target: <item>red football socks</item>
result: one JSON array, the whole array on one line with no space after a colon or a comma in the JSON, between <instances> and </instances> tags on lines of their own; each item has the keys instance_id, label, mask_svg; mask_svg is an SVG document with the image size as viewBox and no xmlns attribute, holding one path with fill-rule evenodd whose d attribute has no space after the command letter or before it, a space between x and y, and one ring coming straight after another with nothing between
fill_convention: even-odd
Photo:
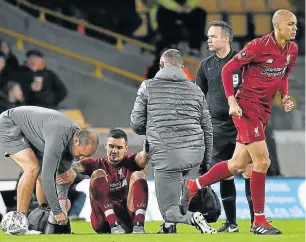
<instances>
[{"instance_id":1,"label":"red football socks","mask_svg":"<svg viewBox=\"0 0 306 242\"><path fill-rule=\"evenodd\" d=\"M257 224L262 224L266 222L266 219L264 213L265 193L265 187L266 173L252 171L251 182L251 195L252 195L254 211L255 219L254 223Z\"/></svg>"},{"instance_id":2,"label":"red football socks","mask_svg":"<svg viewBox=\"0 0 306 242\"><path fill-rule=\"evenodd\" d=\"M194 185L196 185L198 189L200 189L199 184L201 187L210 185L215 183L219 181L229 177L232 176L228 168L227 161L223 161L215 165L205 174L197 178L195 182L194 181ZM196 184L197 182L198 184L198 185Z\"/></svg>"},{"instance_id":3,"label":"red football socks","mask_svg":"<svg viewBox=\"0 0 306 242\"><path fill-rule=\"evenodd\" d=\"M110 190L109 185L105 177L99 177L94 180L92 189L93 191L93 195L95 200L98 204L100 208L104 213L106 219L110 225L110 226L119 224L118 223L118 219L114 212L113 205L113 204L109 197L109 192Z\"/></svg>"},{"instance_id":4,"label":"red football socks","mask_svg":"<svg viewBox=\"0 0 306 242\"><path fill-rule=\"evenodd\" d=\"M134 225L141 224L143 225L145 220L145 216L148 202L148 188L147 181L144 179L137 179L133 184L132 190L133 194L133 205L135 209L135 215L133 223Z\"/></svg>"}]
</instances>

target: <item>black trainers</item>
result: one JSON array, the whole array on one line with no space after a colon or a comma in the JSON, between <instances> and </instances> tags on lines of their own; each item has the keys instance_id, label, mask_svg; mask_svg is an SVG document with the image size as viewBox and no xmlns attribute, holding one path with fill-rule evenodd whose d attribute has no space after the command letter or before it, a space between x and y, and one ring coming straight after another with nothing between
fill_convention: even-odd
<instances>
[{"instance_id":1,"label":"black trainers","mask_svg":"<svg viewBox=\"0 0 306 242\"><path fill-rule=\"evenodd\" d=\"M168 226L170 227L165 227L165 222L163 225L162 223L160 230L156 233L159 234L175 234L177 233L176 226L175 224Z\"/></svg>"},{"instance_id":2,"label":"black trainers","mask_svg":"<svg viewBox=\"0 0 306 242\"><path fill-rule=\"evenodd\" d=\"M280 235L283 233L280 230L274 227L270 224L271 222L272 221L267 221L263 224L254 224L252 229L254 234L263 235Z\"/></svg>"},{"instance_id":3,"label":"black trainers","mask_svg":"<svg viewBox=\"0 0 306 242\"><path fill-rule=\"evenodd\" d=\"M223 223L222 227L218 229L217 233L218 231L218 233L222 233L229 232L227 233L239 232L239 229L237 224L230 223L229 221L225 221L227 222Z\"/></svg>"},{"instance_id":4,"label":"black trainers","mask_svg":"<svg viewBox=\"0 0 306 242\"><path fill-rule=\"evenodd\" d=\"M69 222L65 225L51 224L53 223L48 222L44 232L44 234L72 234L71 228L69 220L67 221Z\"/></svg>"}]
</instances>

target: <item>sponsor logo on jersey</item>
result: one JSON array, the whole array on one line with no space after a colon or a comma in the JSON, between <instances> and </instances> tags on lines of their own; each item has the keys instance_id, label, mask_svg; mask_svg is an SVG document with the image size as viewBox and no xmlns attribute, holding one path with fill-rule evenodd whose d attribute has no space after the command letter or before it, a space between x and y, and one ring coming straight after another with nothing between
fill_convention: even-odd
<instances>
[{"instance_id":1,"label":"sponsor logo on jersey","mask_svg":"<svg viewBox=\"0 0 306 242\"><path fill-rule=\"evenodd\" d=\"M111 183L110 186L110 191L113 191L118 190L126 186L127 186L127 182L125 178L123 180L116 183Z\"/></svg>"},{"instance_id":2,"label":"sponsor logo on jersey","mask_svg":"<svg viewBox=\"0 0 306 242\"><path fill-rule=\"evenodd\" d=\"M287 66L283 66L285 67L268 68L264 68L261 72L261 74L268 76L280 76L284 74L286 70Z\"/></svg>"},{"instance_id":3,"label":"sponsor logo on jersey","mask_svg":"<svg viewBox=\"0 0 306 242\"><path fill-rule=\"evenodd\" d=\"M272 64L273 63L273 59L269 58L271 59L269 59L265 62L268 64Z\"/></svg>"}]
</instances>

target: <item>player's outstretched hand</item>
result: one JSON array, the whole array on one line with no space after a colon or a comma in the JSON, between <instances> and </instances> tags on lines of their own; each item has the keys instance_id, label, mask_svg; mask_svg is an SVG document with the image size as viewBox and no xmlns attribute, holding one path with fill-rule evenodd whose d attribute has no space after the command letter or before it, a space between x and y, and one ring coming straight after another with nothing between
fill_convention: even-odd
<instances>
[{"instance_id":1,"label":"player's outstretched hand","mask_svg":"<svg viewBox=\"0 0 306 242\"><path fill-rule=\"evenodd\" d=\"M65 172L58 176L57 176L56 180L56 184L62 185L63 184L72 184L74 181L77 175L75 171L73 170L69 170Z\"/></svg>"},{"instance_id":2,"label":"player's outstretched hand","mask_svg":"<svg viewBox=\"0 0 306 242\"><path fill-rule=\"evenodd\" d=\"M240 118L242 115L242 110L239 106L237 102L233 102L235 103L231 103L229 107L229 114L230 116Z\"/></svg>"},{"instance_id":3,"label":"player's outstretched hand","mask_svg":"<svg viewBox=\"0 0 306 242\"><path fill-rule=\"evenodd\" d=\"M287 96L287 95L283 97L282 100L283 107L285 112L289 112L293 110L294 106L294 104L292 100L291 101L290 96Z\"/></svg>"},{"instance_id":4,"label":"player's outstretched hand","mask_svg":"<svg viewBox=\"0 0 306 242\"><path fill-rule=\"evenodd\" d=\"M68 219L65 213L61 213L61 214L55 216L55 221L56 219L57 224L62 225L63 225L67 224L68 220Z\"/></svg>"}]
</instances>

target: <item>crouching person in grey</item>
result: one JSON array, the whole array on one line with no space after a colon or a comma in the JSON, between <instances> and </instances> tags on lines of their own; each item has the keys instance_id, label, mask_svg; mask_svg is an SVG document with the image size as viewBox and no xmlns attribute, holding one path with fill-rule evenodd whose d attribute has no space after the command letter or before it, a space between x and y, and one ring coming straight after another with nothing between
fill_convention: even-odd
<instances>
[{"instance_id":1,"label":"crouching person in grey","mask_svg":"<svg viewBox=\"0 0 306 242\"><path fill-rule=\"evenodd\" d=\"M139 88L130 119L132 129L139 135L146 135L148 145L150 160L154 170L156 194L161 214L166 223L162 225L160 233L174 233L177 231L169 231L172 225L175 229L175 223L181 223L193 225L203 233L214 233L217 231L209 225L205 220L202 214L198 212L188 212L183 214L180 208L179 203L181 191L181 183L185 175L189 177L198 175L200 163L203 161L209 163L211 158L212 148L212 129L211 118L209 113L204 95L200 88L188 80L183 70L183 56L180 51L173 49L169 49L162 54L160 61L160 70L153 79L145 80Z\"/></svg>"}]
</instances>

